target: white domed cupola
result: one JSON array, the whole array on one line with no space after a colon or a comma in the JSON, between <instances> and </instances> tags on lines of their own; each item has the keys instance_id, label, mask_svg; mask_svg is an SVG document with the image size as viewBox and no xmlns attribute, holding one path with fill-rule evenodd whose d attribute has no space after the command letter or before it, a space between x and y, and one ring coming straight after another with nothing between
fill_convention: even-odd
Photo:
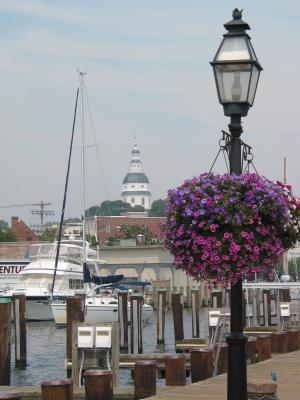
<instances>
[{"instance_id":1,"label":"white domed cupola","mask_svg":"<svg viewBox=\"0 0 300 400\"><path fill-rule=\"evenodd\" d=\"M151 196L148 178L142 170L142 165L141 161L140 152L136 143L135 142L133 149L131 153L131 158L129 170L123 181L122 201L130 203L132 207L138 205L142 206L147 210L151 208Z\"/></svg>"}]
</instances>

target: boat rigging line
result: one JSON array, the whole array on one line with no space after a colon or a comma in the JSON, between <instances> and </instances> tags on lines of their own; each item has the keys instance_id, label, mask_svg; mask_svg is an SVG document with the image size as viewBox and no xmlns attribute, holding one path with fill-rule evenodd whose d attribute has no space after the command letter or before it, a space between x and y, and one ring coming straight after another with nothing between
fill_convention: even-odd
<instances>
[{"instance_id":1,"label":"boat rigging line","mask_svg":"<svg viewBox=\"0 0 300 400\"><path fill-rule=\"evenodd\" d=\"M59 229L57 243L56 256L55 260L54 271L51 290L51 297L53 297L57 269L59 257L61 240L62 236L62 233L64 218L66 201L68 185L70 169L71 160L73 145L74 134L75 128L77 109L79 93L79 87L77 88L75 106L73 121L70 146L68 162L66 179L65 182L64 194L61 215Z\"/></svg>"}]
</instances>

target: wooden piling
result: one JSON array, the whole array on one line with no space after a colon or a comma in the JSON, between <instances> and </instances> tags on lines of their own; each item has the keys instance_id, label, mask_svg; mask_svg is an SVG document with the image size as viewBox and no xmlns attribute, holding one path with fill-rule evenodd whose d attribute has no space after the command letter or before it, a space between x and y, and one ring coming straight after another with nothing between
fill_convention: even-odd
<instances>
[{"instance_id":1,"label":"wooden piling","mask_svg":"<svg viewBox=\"0 0 300 400\"><path fill-rule=\"evenodd\" d=\"M3 297L4 298L0 298L0 385L10 385L10 357L11 353L10 348L11 323L11 299Z\"/></svg>"},{"instance_id":2,"label":"wooden piling","mask_svg":"<svg viewBox=\"0 0 300 400\"><path fill-rule=\"evenodd\" d=\"M63 380L62 380L45 381L41 383L41 388L42 400L72 400L73 398L73 384L71 379L65 379Z\"/></svg>"},{"instance_id":3,"label":"wooden piling","mask_svg":"<svg viewBox=\"0 0 300 400\"><path fill-rule=\"evenodd\" d=\"M230 289L225 289L225 308L230 308Z\"/></svg>"},{"instance_id":4,"label":"wooden piling","mask_svg":"<svg viewBox=\"0 0 300 400\"><path fill-rule=\"evenodd\" d=\"M291 302L290 293L290 289L288 288L286 289L280 289L281 299L282 302Z\"/></svg>"},{"instance_id":5,"label":"wooden piling","mask_svg":"<svg viewBox=\"0 0 300 400\"><path fill-rule=\"evenodd\" d=\"M159 289L157 292L157 344L164 344L165 342L165 322L166 302L166 298L167 294L166 289Z\"/></svg>"},{"instance_id":6,"label":"wooden piling","mask_svg":"<svg viewBox=\"0 0 300 400\"><path fill-rule=\"evenodd\" d=\"M247 294L246 290L243 290L242 293L242 312L243 330L247 325L247 316L246 318L247 312Z\"/></svg>"},{"instance_id":7,"label":"wooden piling","mask_svg":"<svg viewBox=\"0 0 300 400\"><path fill-rule=\"evenodd\" d=\"M173 355L167 355L165 359L165 372L166 386L185 386L186 384L186 358L184 354L175 354Z\"/></svg>"},{"instance_id":8,"label":"wooden piling","mask_svg":"<svg viewBox=\"0 0 300 400\"><path fill-rule=\"evenodd\" d=\"M264 322L264 326L267 327L271 325L271 297L270 290L263 290L263 308Z\"/></svg>"},{"instance_id":9,"label":"wooden piling","mask_svg":"<svg viewBox=\"0 0 300 400\"><path fill-rule=\"evenodd\" d=\"M188 282L187 281L186 292L186 305L189 309L191 306L191 289L192 291L191 287L190 287Z\"/></svg>"},{"instance_id":10,"label":"wooden piling","mask_svg":"<svg viewBox=\"0 0 300 400\"><path fill-rule=\"evenodd\" d=\"M256 348L257 338L252 336L249 336L247 342L246 353L247 351L247 362L251 364L255 363L256 361Z\"/></svg>"},{"instance_id":11,"label":"wooden piling","mask_svg":"<svg viewBox=\"0 0 300 400\"><path fill-rule=\"evenodd\" d=\"M226 342L220 344L219 359L218 357L217 373L218 375L227 372L228 360L228 346Z\"/></svg>"},{"instance_id":12,"label":"wooden piling","mask_svg":"<svg viewBox=\"0 0 300 400\"><path fill-rule=\"evenodd\" d=\"M127 309L128 301L128 291L119 291L118 294L118 317L120 329L120 348L126 350L128 350L128 307Z\"/></svg>"},{"instance_id":13,"label":"wooden piling","mask_svg":"<svg viewBox=\"0 0 300 400\"><path fill-rule=\"evenodd\" d=\"M288 350L288 333L286 332L272 332L271 335L271 352L274 353L286 353Z\"/></svg>"},{"instance_id":14,"label":"wooden piling","mask_svg":"<svg viewBox=\"0 0 300 400\"><path fill-rule=\"evenodd\" d=\"M16 367L25 367L26 365L27 352L26 351L26 331L27 333L26 324L25 312L26 308L26 298L24 294L15 294L12 296L13 312L14 317L15 347L15 363Z\"/></svg>"},{"instance_id":15,"label":"wooden piling","mask_svg":"<svg viewBox=\"0 0 300 400\"><path fill-rule=\"evenodd\" d=\"M213 376L213 366L214 350L211 348L195 348L191 350L191 375L192 383L207 379Z\"/></svg>"},{"instance_id":16,"label":"wooden piling","mask_svg":"<svg viewBox=\"0 0 300 400\"><path fill-rule=\"evenodd\" d=\"M155 361L147 361L135 361L134 380L134 400L143 399L152 396L156 395L156 365Z\"/></svg>"},{"instance_id":17,"label":"wooden piling","mask_svg":"<svg viewBox=\"0 0 300 400\"><path fill-rule=\"evenodd\" d=\"M113 375L112 371L108 370L88 370L84 372L84 384L85 388L86 400L113 400Z\"/></svg>"},{"instance_id":18,"label":"wooden piling","mask_svg":"<svg viewBox=\"0 0 300 400\"><path fill-rule=\"evenodd\" d=\"M286 333L288 333L288 350L289 352L296 351L300 349L300 331L298 330L290 330Z\"/></svg>"},{"instance_id":19,"label":"wooden piling","mask_svg":"<svg viewBox=\"0 0 300 400\"><path fill-rule=\"evenodd\" d=\"M143 301L143 297L142 293L136 293L130 296L130 309L131 317L130 321L131 321L130 325L131 333L131 354L139 354L143 353L142 327L142 315Z\"/></svg>"},{"instance_id":20,"label":"wooden piling","mask_svg":"<svg viewBox=\"0 0 300 400\"><path fill-rule=\"evenodd\" d=\"M183 317L183 310L182 297L181 293L172 293L172 304L173 318L174 330L175 342L178 341L182 341L184 338Z\"/></svg>"},{"instance_id":21,"label":"wooden piling","mask_svg":"<svg viewBox=\"0 0 300 400\"><path fill-rule=\"evenodd\" d=\"M256 348L257 352L257 360L258 362L266 360L270 358L271 358L271 335L267 334L263 335L258 335L257 338Z\"/></svg>"},{"instance_id":22,"label":"wooden piling","mask_svg":"<svg viewBox=\"0 0 300 400\"><path fill-rule=\"evenodd\" d=\"M67 321L66 330L66 349L67 359L70 360L72 359L72 348L73 326L73 322L84 322L84 315L85 299L81 297L71 297L66 299L66 310L67 314L66 323Z\"/></svg>"},{"instance_id":23,"label":"wooden piling","mask_svg":"<svg viewBox=\"0 0 300 400\"><path fill-rule=\"evenodd\" d=\"M195 338L199 338L200 336L200 317L199 319L200 311L200 293L199 288L195 289L192 289L191 294L192 317L192 337Z\"/></svg>"}]
</instances>

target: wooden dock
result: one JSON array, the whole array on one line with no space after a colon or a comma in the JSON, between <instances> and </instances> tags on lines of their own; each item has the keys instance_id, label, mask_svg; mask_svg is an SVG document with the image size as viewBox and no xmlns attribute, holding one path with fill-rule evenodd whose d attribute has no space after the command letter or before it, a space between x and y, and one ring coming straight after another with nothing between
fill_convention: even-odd
<instances>
[{"instance_id":1,"label":"wooden dock","mask_svg":"<svg viewBox=\"0 0 300 400\"><path fill-rule=\"evenodd\" d=\"M288 353L272 355L271 359L248 366L248 381L252 381L271 380L271 372L276 372L277 376L278 390L277 394L279 399L290 400L294 400L299 398L300 388L300 350ZM224 374L203 381L185 386L177 387L158 387L156 396L148 398L154 400L226 400L226 390L227 376ZM0 393L20 393L25 400L36 400L41 398L41 391L39 386L22 386L24 387L0 386ZM114 399L123 400L128 400L133 399L133 388L120 388L114 389ZM74 392L74 399L81 400L85 399L84 388L76 388Z\"/></svg>"},{"instance_id":2,"label":"wooden dock","mask_svg":"<svg viewBox=\"0 0 300 400\"><path fill-rule=\"evenodd\" d=\"M278 386L277 394L279 399L290 400L294 400L299 398L300 388L300 351L297 351L289 353L272 355L271 359L248 366L248 381L256 381L267 380L271 381L271 372L276 372L278 378L277 382ZM227 400L227 374L223 374L200 382L185 386L177 387L170 387L155 396L148 399L155 400Z\"/></svg>"}]
</instances>

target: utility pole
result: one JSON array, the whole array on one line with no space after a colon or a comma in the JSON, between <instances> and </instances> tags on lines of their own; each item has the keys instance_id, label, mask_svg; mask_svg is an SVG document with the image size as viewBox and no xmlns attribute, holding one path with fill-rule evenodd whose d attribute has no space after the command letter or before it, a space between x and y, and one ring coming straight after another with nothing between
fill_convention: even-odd
<instances>
[{"instance_id":1,"label":"utility pole","mask_svg":"<svg viewBox=\"0 0 300 400\"><path fill-rule=\"evenodd\" d=\"M40 226L32 226L32 228L36 228L38 234L42 234L44 229L44 216L48 216L53 215L55 214L53 210L46 210L45 207L49 205L51 205L51 203L46 203L42 201L40 203L32 204L31 205L39 208L36 208L31 210L31 214L40 216Z\"/></svg>"}]
</instances>

